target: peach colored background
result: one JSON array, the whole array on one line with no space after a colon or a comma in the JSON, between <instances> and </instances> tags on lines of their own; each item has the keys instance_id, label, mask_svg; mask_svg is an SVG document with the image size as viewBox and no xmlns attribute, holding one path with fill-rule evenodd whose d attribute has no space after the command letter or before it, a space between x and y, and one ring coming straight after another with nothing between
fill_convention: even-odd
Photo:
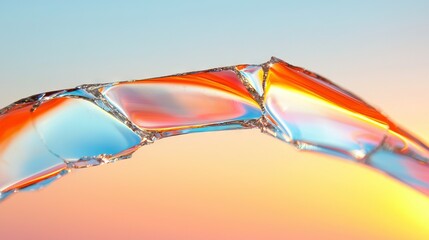
<instances>
[{"instance_id":1,"label":"peach colored background","mask_svg":"<svg viewBox=\"0 0 429 240\"><path fill-rule=\"evenodd\" d=\"M424 1L329 1L323 4L316 1L258 1L194 3L190 1L165 2L147 1L142 2L78 1L63 3L52 1L16 1L0 3L0 96L1 106L35 93L90 83L143 78L242 63L261 63L273 55L319 73L363 97L427 142L429 138L429 106L427 101L429 53L429 5ZM196 134L165 139L139 150L132 159L104 166L76 171L40 191L17 194L0 204L0 239L295 239L429 239L429 199L402 184L366 167L330 157L300 152L281 142L255 130Z\"/></svg>"}]
</instances>

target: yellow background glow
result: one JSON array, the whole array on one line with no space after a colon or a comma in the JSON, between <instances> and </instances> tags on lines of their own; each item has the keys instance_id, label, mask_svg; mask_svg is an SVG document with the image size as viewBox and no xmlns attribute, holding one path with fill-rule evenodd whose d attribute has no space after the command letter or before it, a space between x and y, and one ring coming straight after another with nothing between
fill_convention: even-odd
<instances>
[{"instance_id":1,"label":"yellow background glow","mask_svg":"<svg viewBox=\"0 0 429 240\"><path fill-rule=\"evenodd\" d=\"M291 63L319 73L358 95L380 109L394 120L427 142L429 138L429 109L427 101L429 55L429 5L427 1L263 1L168 1L74 1L44 1L11 1L0 3L0 104L4 106L23 97L45 91L68 88L83 84L145 78L230 65L265 62L273 55ZM395 180L361 165L317 154L299 152L282 142L253 130L194 134L163 139L138 151L132 159L103 166L75 171L40 191L16 194L0 204L0 239L247 239L429 239L429 198Z\"/></svg>"}]
</instances>

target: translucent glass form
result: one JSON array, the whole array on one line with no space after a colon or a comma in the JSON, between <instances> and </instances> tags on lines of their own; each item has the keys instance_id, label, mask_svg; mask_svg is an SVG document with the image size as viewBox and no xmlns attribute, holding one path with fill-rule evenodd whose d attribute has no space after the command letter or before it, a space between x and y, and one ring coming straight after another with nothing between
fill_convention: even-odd
<instances>
[{"instance_id":1,"label":"translucent glass form","mask_svg":"<svg viewBox=\"0 0 429 240\"><path fill-rule=\"evenodd\" d=\"M315 151L337 156L371 166L429 195L429 177L428 170L429 150L427 146L410 134L400 128L384 115L358 97L316 74L273 58L269 62L259 65L240 65L150 79L95 85L83 85L77 88L39 94L16 102L0 111L0 200L17 191L37 189L68 173L72 169L94 166L127 158L140 147L165 137L196 132L258 128L262 131L294 146L301 150Z\"/></svg>"}]
</instances>

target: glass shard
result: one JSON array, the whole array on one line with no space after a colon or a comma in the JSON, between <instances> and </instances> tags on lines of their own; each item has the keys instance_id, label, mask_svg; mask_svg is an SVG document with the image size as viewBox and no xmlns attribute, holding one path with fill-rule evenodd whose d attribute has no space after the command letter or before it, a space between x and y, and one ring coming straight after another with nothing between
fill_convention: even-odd
<instances>
[{"instance_id":1,"label":"glass shard","mask_svg":"<svg viewBox=\"0 0 429 240\"><path fill-rule=\"evenodd\" d=\"M264 93L264 86L263 88L264 80L264 76L265 72L262 66L256 65L240 65L235 68L238 70L242 77L246 79L246 81L257 94L258 96L262 97Z\"/></svg>"},{"instance_id":2,"label":"glass shard","mask_svg":"<svg viewBox=\"0 0 429 240\"><path fill-rule=\"evenodd\" d=\"M12 107L7 113L0 115L0 179L1 193L0 197L2 198L17 190L30 187L34 184L42 182L47 179L63 174L63 170L67 169L66 163L60 158L48 150L33 126L31 119L31 110L33 105L30 103L23 103Z\"/></svg>"},{"instance_id":3,"label":"glass shard","mask_svg":"<svg viewBox=\"0 0 429 240\"><path fill-rule=\"evenodd\" d=\"M38 132L46 147L51 152L65 161L70 162L86 159L102 155L113 156L119 154L125 150L132 148L140 143L141 139L138 135L112 115L102 110L96 105L89 101L82 99L59 97L42 103L31 113L34 129Z\"/></svg>"},{"instance_id":4,"label":"glass shard","mask_svg":"<svg viewBox=\"0 0 429 240\"><path fill-rule=\"evenodd\" d=\"M201 126L253 119L259 119L262 115L259 105L252 97L233 70L222 70L213 72L201 72L178 76L151 79L133 82L119 83L113 86L107 87L102 89L102 93L106 98L110 102L131 121L142 129L160 131L184 129L191 127Z\"/></svg>"},{"instance_id":5,"label":"glass shard","mask_svg":"<svg viewBox=\"0 0 429 240\"><path fill-rule=\"evenodd\" d=\"M353 159L362 159L382 142L388 127L384 116L372 107L361 100L318 76L309 74L302 69L294 67L280 61L274 61L269 69L266 82L266 93L264 102L267 112L267 117L270 118L283 135L278 137L288 142L295 143L302 149L317 149L321 151L335 152L340 155Z\"/></svg>"},{"instance_id":6,"label":"glass shard","mask_svg":"<svg viewBox=\"0 0 429 240\"><path fill-rule=\"evenodd\" d=\"M302 150L322 152L358 162L382 171L403 182L429 195L429 179L428 170L429 148L416 138L399 127L377 110L358 97L316 74L273 58L269 62L259 65L240 65L150 79L95 85L83 85L78 88L38 94L14 103L0 111L0 200L17 191L37 189L68 173L71 169L93 166L127 158L140 147L165 137L190 133L237 129L259 128L263 132L289 143Z\"/></svg>"}]
</instances>

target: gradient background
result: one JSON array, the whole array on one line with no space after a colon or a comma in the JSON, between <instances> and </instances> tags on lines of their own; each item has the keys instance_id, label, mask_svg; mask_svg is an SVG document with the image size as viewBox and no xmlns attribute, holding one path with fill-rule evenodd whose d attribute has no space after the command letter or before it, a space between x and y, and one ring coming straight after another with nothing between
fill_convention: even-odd
<instances>
[{"instance_id":1,"label":"gradient background","mask_svg":"<svg viewBox=\"0 0 429 240\"><path fill-rule=\"evenodd\" d=\"M0 105L4 106L23 97L46 91L73 87L80 84L144 78L243 63L262 63L274 55L291 63L317 72L361 96L423 139L429 142L429 106L428 102L429 74L429 1L423 1L276 1L91 1L0 1ZM165 139L139 150L132 159L108 165L75 171L41 191L17 194L0 204L0 239L273 239L429 239L429 198L377 172L360 165L311 153L301 153L289 146L256 130L194 134Z\"/></svg>"}]
</instances>

